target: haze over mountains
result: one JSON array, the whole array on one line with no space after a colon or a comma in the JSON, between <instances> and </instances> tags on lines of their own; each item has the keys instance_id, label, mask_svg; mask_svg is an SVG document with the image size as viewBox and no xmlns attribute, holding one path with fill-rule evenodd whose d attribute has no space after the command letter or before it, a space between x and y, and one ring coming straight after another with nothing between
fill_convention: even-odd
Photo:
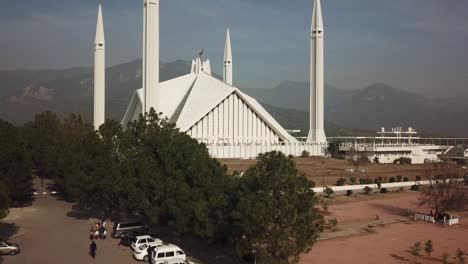
<instances>
[{"instance_id":1,"label":"haze over mountains","mask_svg":"<svg viewBox=\"0 0 468 264\"><path fill-rule=\"evenodd\" d=\"M468 98L461 97L437 99L429 99L423 96L383 84L376 84L359 90L346 90L327 85L325 89L325 113L327 132L335 135L368 134L381 127L408 126L434 134L468 137ZM91 68L73 68L64 70L28 70L0 71L0 118L16 124L21 124L33 119L35 113L48 110L62 114L79 113L91 121L93 104L93 72ZM305 133L308 129L308 110L309 93L308 83L294 82L287 81L272 89L241 89L261 102L286 129L300 129ZM141 86L141 60L138 60L108 68L107 73L106 116L120 121L133 91ZM161 64L161 81L171 79L189 72L191 63L181 60ZM361 129L357 130L344 129L344 127Z\"/></svg>"}]
</instances>

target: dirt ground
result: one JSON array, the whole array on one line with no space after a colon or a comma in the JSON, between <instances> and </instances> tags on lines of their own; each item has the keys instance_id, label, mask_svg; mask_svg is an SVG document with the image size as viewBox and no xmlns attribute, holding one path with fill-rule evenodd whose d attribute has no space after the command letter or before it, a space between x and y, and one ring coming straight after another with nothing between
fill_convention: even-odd
<instances>
[{"instance_id":1,"label":"dirt ground","mask_svg":"<svg viewBox=\"0 0 468 264\"><path fill-rule=\"evenodd\" d=\"M338 197L330 199L329 214L327 218L338 218L338 227L332 231L327 230L309 253L302 255L300 264L319 263L344 263L348 264L359 263L412 263L412 256L406 251L416 241L424 242L429 239L433 240L435 251L432 258L419 258L417 263L440 263L440 257L443 252L448 252L453 256L457 247L468 251L468 214L462 216L461 225L453 227L445 227L409 221L407 216L414 212L429 212L429 208L420 208L417 203L419 195L413 191L397 193L362 195L355 197ZM23 264L28 263L43 264L66 263L71 264L94 263L110 263L114 264L137 263L132 257L130 249L118 245L118 240L110 239L98 242L97 258L93 261L88 254L89 245L88 232L91 222L87 217L74 213L71 204L47 195L36 198L32 206L12 210L9 216L0 222L0 237L10 237L10 241L20 244L22 252L16 256L7 256L3 258L5 264ZM200 263L213 264L239 264L236 260L214 247L186 237L178 237L160 232L162 240L180 245L190 257L197 256Z\"/></svg>"},{"instance_id":2,"label":"dirt ground","mask_svg":"<svg viewBox=\"0 0 468 264\"><path fill-rule=\"evenodd\" d=\"M373 179L381 177L384 178L394 177L398 176L407 177L411 180L414 180L416 176L420 176L424 179L424 165L420 164L408 165L384 164L369 164L359 167L359 171L364 170L367 172L351 173L345 170L354 168L349 161L318 157L310 157L308 158L295 158L294 160L300 173L304 174L307 178L314 181L317 186L323 186L323 182L327 185L334 185L340 177L351 178L351 177L360 178L369 178ZM255 164L256 160L226 159L220 161L227 166L229 171L231 172L235 171L240 172L247 170L248 167Z\"/></svg>"},{"instance_id":3,"label":"dirt ground","mask_svg":"<svg viewBox=\"0 0 468 264\"><path fill-rule=\"evenodd\" d=\"M92 224L90 217L74 210L71 203L59 200L55 197L48 195L39 195L31 206L23 208L12 208L8 216L0 222L0 238L8 238L8 241L19 244L22 252L16 256L0 256L0 263L9 264L52 264L57 263L78 264L89 263L116 264L143 263L133 259L131 248L118 245L119 240L110 238L97 241L97 256L94 260L88 255L90 242L88 238L90 228ZM184 250L190 261L201 264L208 263L239 264L239 260L226 247L201 243L199 239L175 234L167 229L155 229L155 231L164 242L176 244ZM35 179L35 189L41 193L47 189L39 187L39 181ZM109 230L113 223L109 223Z\"/></svg>"},{"instance_id":4,"label":"dirt ground","mask_svg":"<svg viewBox=\"0 0 468 264\"><path fill-rule=\"evenodd\" d=\"M432 257L423 256L416 259L417 263L441 263L441 255L446 252L453 257L458 247L468 252L468 214L462 215L460 226L446 227L407 220L409 215L413 212L429 212L428 208L419 207L417 202L419 197L417 193L408 192L393 194L377 194L378 199L357 202L341 201L337 204L331 205L329 209L330 214L327 218L338 218L338 230L334 232L328 231L322 235L322 239L314 246L310 252L301 257L300 264L319 263L345 263L349 264L358 263L362 264L389 263L412 263L413 258L407 251L413 243L419 241L424 244L428 240L433 240L434 250ZM377 214L380 220L376 220Z\"/></svg>"}]
</instances>

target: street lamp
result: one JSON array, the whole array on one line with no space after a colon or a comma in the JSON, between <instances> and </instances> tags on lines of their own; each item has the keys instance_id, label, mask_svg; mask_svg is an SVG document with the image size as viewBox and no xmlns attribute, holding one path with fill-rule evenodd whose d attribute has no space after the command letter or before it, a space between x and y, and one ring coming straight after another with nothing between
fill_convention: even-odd
<instances>
[{"instance_id":1,"label":"street lamp","mask_svg":"<svg viewBox=\"0 0 468 264\"><path fill-rule=\"evenodd\" d=\"M256 249L252 249L252 253L254 256L254 264L256 264L256 253L257 253Z\"/></svg>"}]
</instances>

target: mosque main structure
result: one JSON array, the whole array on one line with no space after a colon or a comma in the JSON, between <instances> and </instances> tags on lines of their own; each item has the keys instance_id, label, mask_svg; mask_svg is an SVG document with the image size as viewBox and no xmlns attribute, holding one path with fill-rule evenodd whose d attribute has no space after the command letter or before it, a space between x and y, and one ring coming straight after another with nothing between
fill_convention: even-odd
<instances>
[{"instance_id":1,"label":"mosque main structure","mask_svg":"<svg viewBox=\"0 0 468 264\"><path fill-rule=\"evenodd\" d=\"M226 35L223 69L223 80L216 79L212 74L210 61L202 58L203 50L199 50L199 55L192 63L190 73L164 82L159 82L159 0L144 0L142 87L134 92L121 122L124 126L152 108L166 117L182 131L206 145L212 156L216 158L256 158L258 154L274 150L283 152L287 155L299 156L305 151L315 156L323 156L327 147L327 142L323 126L324 120L324 69L323 24L320 0L315 0L313 14L311 31L310 106L310 131L306 142L301 142L287 132L256 100L240 90L233 85L233 59L230 32L228 27ZM102 24L101 4L99 4L98 23L96 33L95 64L95 115L94 122L96 130L104 121L105 89L104 74L104 32Z\"/></svg>"}]
</instances>

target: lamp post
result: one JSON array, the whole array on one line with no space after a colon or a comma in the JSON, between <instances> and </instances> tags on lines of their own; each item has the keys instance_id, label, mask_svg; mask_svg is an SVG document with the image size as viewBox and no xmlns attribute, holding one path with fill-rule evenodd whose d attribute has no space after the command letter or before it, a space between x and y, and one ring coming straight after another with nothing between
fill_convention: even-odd
<instances>
[{"instance_id":1,"label":"lamp post","mask_svg":"<svg viewBox=\"0 0 468 264\"><path fill-rule=\"evenodd\" d=\"M256 264L256 253L257 253L256 249L252 249L252 253L254 256L254 264Z\"/></svg>"}]
</instances>

